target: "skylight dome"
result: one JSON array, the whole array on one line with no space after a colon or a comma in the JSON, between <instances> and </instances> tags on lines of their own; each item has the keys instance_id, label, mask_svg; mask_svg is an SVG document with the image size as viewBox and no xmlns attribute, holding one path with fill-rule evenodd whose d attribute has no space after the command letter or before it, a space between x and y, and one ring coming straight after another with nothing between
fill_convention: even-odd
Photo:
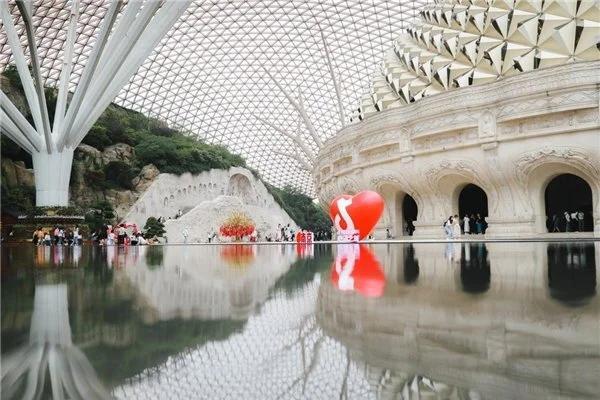
<instances>
[{"instance_id":1,"label":"skylight dome","mask_svg":"<svg viewBox=\"0 0 600 400\"><path fill-rule=\"evenodd\" d=\"M211 143L220 143L239 153L271 183L280 186L290 184L313 195L310 153L317 154L318 142L334 135L336 131L349 122L350 112L370 86L371 79L379 61L394 40L429 0L365 1L358 0L296 1L281 0L263 1L198 1L193 2L117 97L117 104L160 118L171 124ZM68 30L69 4L64 0L38 0L32 5L43 78L49 86L57 86L61 68L62 53ZM110 2L98 0L82 0L77 33L71 87L75 87L98 32L98 28ZM0 33L0 70L14 61L3 29ZM24 44L23 23L17 19L16 25ZM11 10L16 8L15 2L10 0Z\"/></svg>"}]
</instances>

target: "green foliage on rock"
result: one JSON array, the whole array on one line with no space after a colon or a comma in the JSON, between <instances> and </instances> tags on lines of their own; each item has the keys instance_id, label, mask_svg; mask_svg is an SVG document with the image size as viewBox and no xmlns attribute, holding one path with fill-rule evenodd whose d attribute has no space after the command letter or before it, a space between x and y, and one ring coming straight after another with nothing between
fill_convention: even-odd
<instances>
[{"instance_id":1,"label":"green foliage on rock","mask_svg":"<svg viewBox=\"0 0 600 400\"><path fill-rule=\"evenodd\" d=\"M85 220L91 230L96 230L102 228L103 225L111 224L114 222L115 216L114 210L112 206L109 202L105 201L99 201L91 207L90 211L85 215Z\"/></svg>"},{"instance_id":2,"label":"green foliage on rock","mask_svg":"<svg viewBox=\"0 0 600 400\"><path fill-rule=\"evenodd\" d=\"M33 187L21 186L8 188L3 179L1 187L1 206L3 210L11 210L19 212L28 212L33 206L35 202L35 190Z\"/></svg>"},{"instance_id":3,"label":"green foliage on rock","mask_svg":"<svg viewBox=\"0 0 600 400\"><path fill-rule=\"evenodd\" d=\"M143 229L145 236L149 238L154 237L162 237L165 232L164 228L164 224L154 217L149 217L147 220Z\"/></svg>"},{"instance_id":4,"label":"green foliage on rock","mask_svg":"<svg viewBox=\"0 0 600 400\"><path fill-rule=\"evenodd\" d=\"M107 181L113 184L118 187L129 189L132 189L132 181L139 172L138 168L133 168L130 164L120 161L111 161L105 165L104 170L104 175Z\"/></svg>"},{"instance_id":5,"label":"green foliage on rock","mask_svg":"<svg viewBox=\"0 0 600 400\"><path fill-rule=\"evenodd\" d=\"M330 219L320 206L314 203L312 199L301 192L297 189L290 186L286 186L282 189L266 184L267 188L274 198L277 203L281 206L296 223L300 228L309 230L315 232L326 232L330 231L332 225Z\"/></svg>"}]
</instances>

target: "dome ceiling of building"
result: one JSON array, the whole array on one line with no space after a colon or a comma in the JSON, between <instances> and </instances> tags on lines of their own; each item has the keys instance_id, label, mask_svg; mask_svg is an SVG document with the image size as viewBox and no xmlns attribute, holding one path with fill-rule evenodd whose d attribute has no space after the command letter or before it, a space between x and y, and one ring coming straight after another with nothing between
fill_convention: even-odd
<instances>
[{"instance_id":1,"label":"dome ceiling of building","mask_svg":"<svg viewBox=\"0 0 600 400\"><path fill-rule=\"evenodd\" d=\"M246 158L250 167L257 169L268 182L280 186L291 184L312 195L311 157L317 153L319 144L349 122L351 112L360 101L361 95L369 90L372 77L383 55L398 35L431 0L333 0L209 1L195 0L116 98L117 104L154 116L209 142L223 144ZM67 34L71 2L63 0L36 0L32 6L42 73L47 86L57 86L62 64L62 51ZM94 43L100 24L110 1L81 0L71 85L75 87ZM12 63L12 55L3 28L0 32L0 70ZM24 46L26 40L14 1L9 1Z\"/></svg>"},{"instance_id":2,"label":"dome ceiling of building","mask_svg":"<svg viewBox=\"0 0 600 400\"><path fill-rule=\"evenodd\" d=\"M440 0L433 4L427 5L420 11L419 19L407 27L384 58L368 92L363 96L359 108L352 113L351 119L362 119L380 111L398 107L444 91L491 82L509 76L538 69L576 62L600 60L600 2L596 0Z\"/></svg>"}]
</instances>

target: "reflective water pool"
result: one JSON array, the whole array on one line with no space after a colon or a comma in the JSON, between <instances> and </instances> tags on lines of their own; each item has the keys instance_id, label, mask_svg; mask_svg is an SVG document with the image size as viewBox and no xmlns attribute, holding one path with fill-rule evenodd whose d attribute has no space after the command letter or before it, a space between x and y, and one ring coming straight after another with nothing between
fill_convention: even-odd
<instances>
[{"instance_id":1,"label":"reflective water pool","mask_svg":"<svg viewBox=\"0 0 600 400\"><path fill-rule=\"evenodd\" d=\"M340 245L167 246L119 248L59 248L24 246L2 247L2 399L41 398L282 399L499 399L598 398L600 391L600 303L596 273L600 255L600 243L468 243Z\"/></svg>"}]
</instances>

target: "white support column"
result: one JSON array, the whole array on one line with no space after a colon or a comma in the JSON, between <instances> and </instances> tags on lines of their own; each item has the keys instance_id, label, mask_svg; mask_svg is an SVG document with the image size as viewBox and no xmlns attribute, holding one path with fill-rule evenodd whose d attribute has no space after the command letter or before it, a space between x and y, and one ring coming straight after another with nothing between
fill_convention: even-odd
<instances>
[{"instance_id":1,"label":"white support column","mask_svg":"<svg viewBox=\"0 0 600 400\"><path fill-rule=\"evenodd\" d=\"M332 59L330 52L324 33L319 24L318 23L320 33L325 51L326 59L332 82L334 86L337 101L341 127L344 128L346 124L345 123L345 115L341 98L341 93L338 82L335 76Z\"/></svg>"},{"instance_id":2,"label":"white support column","mask_svg":"<svg viewBox=\"0 0 600 400\"><path fill-rule=\"evenodd\" d=\"M8 42L10 46L20 79L23 87L24 93L32 115L35 127L38 132L44 132L43 127L42 116L35 88L28 66L19 37L13 22L12 16L8 8L8 3L5 1L0 1L0 13ZM50 150L50 144L46 143L47 150Z\"/></svg>"},{"instance_id":3,"label":"white support column","mask_svg":"<svg viewBox=\"0 0 600 400\"><path fill-rule=\"evenodd\" d=\"M73 148L65 148L60 152L57 151L50 154L42 152L36 152L32 153L33 166L35 178L36 190L36 206L68 206L69 194L69 185L73 156Z\"/></svg>"},{"instance_id":4,"label":"white support column","mask_svg":"<svg viewBox=\"0 0 600 400\"><path fill-rule=\"evenodd\" d=\"M53 131L53 135L58 136L65 116L66 106L70 80L73 63L73 55L77 25L79 17L79 0L73 0L71 10L67 38L64 53L63 61L59 83L59 87L56 104Z\"/></svg>"},{"instance_id":5,"label":"white support column","mask_svg":"<svg viewBox=\"0 0 600 400\"><path fill-rule=\"evenodd\" d=\"M75 118L79 111L83 98L92 79L92 77L98 66L99 58L105 47L111 31L117 17L122 1L112 1L104 17L96 43L88 59L71 100L64 119L63 124L58 131L57 144L58 149L61 151L65 144L67 135L70 133Z\"/></svg>"},{"instance_id":6,"label":"white support column","mask_svg":"<svg viewBox=\"0 0 600 400\"><path fill-rule=\"evenodd\" d=\"M299 101L296 101L288 92L272 75L265 67L264 70L270 78L285 96L293 107L294 107L302 119L309 133L313 138L319 147L321 146L321 142L319 137L305 109L300 95Z\"/></svg>"},{"instance_id":7,"label":"white support column","mask_svg":"<svg viewBox=\"0 0 600 400\"><path fill-rule=\"evenodd\" d=\"M111 83L102 96L97 102L93 110L82 125L77 127L76 134L68 143L73 147L77 146L97 119L137 70L179 18L186 10L191 0L179 1L165 2L157 12L155 16L141 35L136 46L135 46L113 78Z\"/></svg>"},{"instance_id":8,"label":"white support column","mask_svg":"<svg viewBox=\"0 0 600 400\"><path fill-rule=\"evenodd\" d=\"M301 149L304 154L309 160L313 165L315 157L311 149L296 135L291 134L285 130L259 117L255 116L255 118L264 124L277 131L285 136L289 138Z\"/></svg>"},{"instance_id":9,"label":"white support column","mask_svg":"<svg viewBox=\"0 0 600 400\"><path fill-rule=\"evenodd\" d=\"M20 132L33 147L35 151L41 151L44 146L44 141L12 102L4 93L0 91L0 108L3 113L2 119L9 121L14 124L16 129Z\"/></svg>"},{"instance_id":10,"label":"white support column","mask_svg":"<svg viewBox=\"0 0 600 400\"><path fill-rule=\"evenodd\" d=\"M41 117L42 131L45 138L47 151L50 153L54 150L54 142L52 138L44 89L44 83L41 76L40 65L35 38L35 33L31 13L31 4L27 4L22 0L17 0L17 6L20 10L24 25L27 38L30 56L31 67L35 84L35 89L37 93L37 100Z\"/></svg>"}]
</instances>

